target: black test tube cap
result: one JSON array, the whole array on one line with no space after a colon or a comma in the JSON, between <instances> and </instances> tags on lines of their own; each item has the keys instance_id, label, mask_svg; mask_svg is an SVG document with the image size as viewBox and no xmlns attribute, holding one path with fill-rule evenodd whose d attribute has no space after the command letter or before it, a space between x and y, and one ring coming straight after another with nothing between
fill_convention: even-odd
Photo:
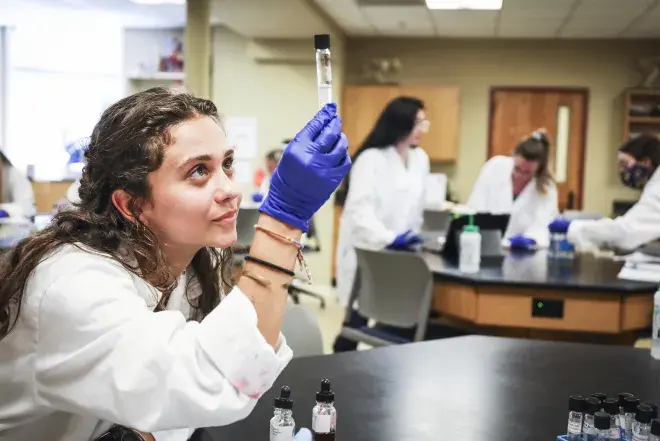
<instances>
[{"instance_id":1,"label":"black test tube cap","mask_svg":"<svg viewBox=\"0 0 660 441\"><path fill-rule=\"evenodd\" d=\"M642 404L637 407L635 414L635 420L641 423L649 424L653 418L652 417L653 409L646 405Z\"/></svg>"},{"instance_id":2,"label":"black test tube cap","mask_svg":"<svg viewBox=\"0 0 660 441\"><path fill-rule=\"evenodd\" d=\"M633 397L627 397L624 399L623 408L625 413L628 413L635 414L640 401L637 398Z\"/></svg>"},{"instance_id":3,"label":"black test tube cap","mask_svg":"<svg viewBox=\"0 0 660 441\"><path fill-rule=\"evenodd\" d=\"M602 404L605 411L611 415L615 415L619 414L619 403L617 399L613 398L609 398L609 399L604 400Z\"/></svg>"},{"instance_id":4,"label":"black test tube cap","mask_svg":"<svg viewBox=\"0 0 660 441\"><path fill-rule=\"evenodd\" d=\"M619 405L621 406L625 405L624 404L625 399L629 397L634 398L634 395L630 393L624 392L618 394Z\"/></svg>"},{"instance_id":5,"label":"black test tube cap","mask_svg":"<svg viewBox=\"0 0 660 441\"><path fill-rule=\"evenodd\" d=\"M583 413L586 409L586 402L584 398L584 397L577 395L575 396L571 396L569 399L569 411Z\"/></svg>"},{"instance_id":6,"label":"black test tube cap","mask_svg":"<svg viewBox=\"0 0 660 441\"><path fill-rule=\"evenodd\" d=\"M594 425L596 429L601 430L609 430L611 426L611 422L610 413L599 411L594 414Z\"/></svg>"},{"instance_id":7,"label":"black test tube cap","mask_svg":"<svg viewBox=\"0 0 660 441\"><path fill-rule=\"evenodd\" d=\"M589 397L584 401L586 402L586 406L585 413L592 415L601 410L601 402L597 399L593 397Z\"/></svg>"},{"instance_id":8,"label":"black test tube cap","mask_svg":"<svg viewBox=\"0 0 660 441\"><path fill-rule=\"evenodd\" d=\"M657 436L660 436L660 421L656 419L654 419L651 423L651 428L650 433Z\"/></svg>"},{"instance_id":9,"label":"black test tube cap","mask_svg":"<svg viewBox=\"0 0 660 441\"><path fill-rule=\"evenodd\" d=\"M293 408L293 400L290 399L291 392L289 386L282 386L280 393L280 397L274 398L274 407L279 409L290 410Z\"/></svg>"},{"instance_id":10,"label":"black test tube cap","mask_svg":"<svg viewBox=\"0 0 660 441\"><path fill-rule=\"evenodd\" d=\"M328 34L318 34L314 35L314 46L316 50L319 50L330 49L330 35Z\"/></svg>"},{"instance_id":11,"label":"black test tube cap","mask_svg":"<svg viewBox=\"0 0 660 441\"><path fill-rule=\"evenodd\" d=\"M656 419L658 416L658 408L656 404L652 402L648 401L647 402L643 402L640 404L650 407L652 410L652 419Z\"/></svg>"},{"instance_id":12,"label":"black test tube cap","mask_svg":"<svg viewBox=\"0 0 660 441\"><path fill-rule=\"evenodd\" d=\"M334 393L331 389L331 382L327 379L323 379L321 382L321 388L316 394L316 401L324 403L330 403L334 402Z\"/></svg>"},{"instance_id":13,"label":"black test tube cap","mask_svg":"<svg viewBox=\"0 0 660 441\"><path fill-rule=\"evenodd\" d=\"M594 393L590 395L595 398L596 398L602 402L606 400L607 398L607 394L603 393Z\"/></svg>"}]
</instances>

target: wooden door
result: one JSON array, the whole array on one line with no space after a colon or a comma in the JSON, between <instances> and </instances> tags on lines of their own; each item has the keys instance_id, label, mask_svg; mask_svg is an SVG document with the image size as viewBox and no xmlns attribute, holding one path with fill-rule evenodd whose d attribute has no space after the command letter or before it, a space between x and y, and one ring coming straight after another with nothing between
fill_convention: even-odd
<instances>
[{"instance_id":1,"label":"wooden door","mask_svg":"<svg viewBox=\"0 0 660 441\"><path fill-rule=\"evenodd\" d=\"M588 93L586 89L572 90L568 89L492 88L491 93L491 111L489 141L489 157L497 155L511 155L517 143L536 129L546 128L551 142L550 157L550 166L557 181L560 210L570 209L577 210L582 209L583 179L586 139L586 117L588 105Z\"/></svg>"}]
</instances>

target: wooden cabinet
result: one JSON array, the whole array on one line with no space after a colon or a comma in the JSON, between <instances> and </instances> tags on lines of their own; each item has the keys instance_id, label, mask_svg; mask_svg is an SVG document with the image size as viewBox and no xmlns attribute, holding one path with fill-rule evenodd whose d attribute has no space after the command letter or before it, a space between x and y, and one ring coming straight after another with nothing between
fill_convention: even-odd
<instances>
[{"instance_id":1,"label":"wooden cabinet","mask_svg":"<svg viewBox=\"0 0 660 441\"><path fill-rule=\"evenodd\" d=\"M459 91L457 86L425 85L349 85L344 87L341 113L344 125L344 129L349 141L350 153L354 153L361 144L372 128L380 114L390 100L399 96L412 96L420 99L425 103L427 118L431 124L428 133L424 135L422 146L429 155L431 162L453 162L457 159L459 124Z\"/></svg>"},{"instance_id":2,"label":"wooden cabinet","mask_svg":"<svg viewBox=\"0 0 660 441\"><path fill-rule=\"evenodd\" d=\"M651 133L656 135L660 135L660 89L628 89L625 94L625 101L623 137L624 142L643 133Z\"/></svg>"}]
</instances>

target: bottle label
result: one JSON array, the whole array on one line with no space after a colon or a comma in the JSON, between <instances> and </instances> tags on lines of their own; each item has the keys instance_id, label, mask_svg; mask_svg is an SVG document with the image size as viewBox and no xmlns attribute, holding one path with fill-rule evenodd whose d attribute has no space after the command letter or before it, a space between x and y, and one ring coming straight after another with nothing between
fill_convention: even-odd
<instances>
[{"instance_id":1,"label":"bottle label","mask_svg":"<svg viewBox=\"0 0 660 441\"><path fill-rule=\"evenodd\" d=\"M331 432L332 415L321 415L315 414L313 417L312 428L314 432L322 434Z\"/></svg>"},{"instance_id":2,"label":"bottle label","mask_svg":"<svg viewBox=\"0 0 660 441\"><path fill-rule=\"evenodd\" d=\"M292 441L293 438L294 426L279 426L277 418L272 418L270 424L270 441Z\"/></svg>"},{"instance_id":3,"label":"bottle label","mask_svg":"<svg viewBox=\"0 0 660 441\"><path fill-rule=\"evenodd\" d=\"M581 419L578 421L569 421L568 426L567 433L570 434L578 434L582 432L582 423Z\"/></svg>"}]
</instances>

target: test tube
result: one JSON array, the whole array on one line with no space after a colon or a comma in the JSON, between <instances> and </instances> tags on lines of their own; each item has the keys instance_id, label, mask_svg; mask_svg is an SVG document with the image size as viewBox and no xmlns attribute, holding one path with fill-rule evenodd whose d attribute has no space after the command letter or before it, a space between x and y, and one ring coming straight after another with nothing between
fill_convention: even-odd
<instances>
[{"instance_id":1,"label":"test tube","mask_svg":"<svg viewBox=\"0 0 660 441\"><path fill-rule=\"evenodd\" d=\"M571 396L569 399L569 410L567 434L568 441L581 441L582 437L582 430L584 413L586 406L586 402L584 398L580 396Z\"/></svg>"},{"instance_id":2,"label":"test tube","mask_svg":"<svg viewBox=\"0 0 660 441\"><path fill-rule=\"evenodd\" d=\"M319 108L320 108L333 101L332 96L332 79L331 64L330 41L330 35L326 34L318 34L314 36L314 43L316 54L316 63L318 90Z\"/></svg>"}]
</instances>

